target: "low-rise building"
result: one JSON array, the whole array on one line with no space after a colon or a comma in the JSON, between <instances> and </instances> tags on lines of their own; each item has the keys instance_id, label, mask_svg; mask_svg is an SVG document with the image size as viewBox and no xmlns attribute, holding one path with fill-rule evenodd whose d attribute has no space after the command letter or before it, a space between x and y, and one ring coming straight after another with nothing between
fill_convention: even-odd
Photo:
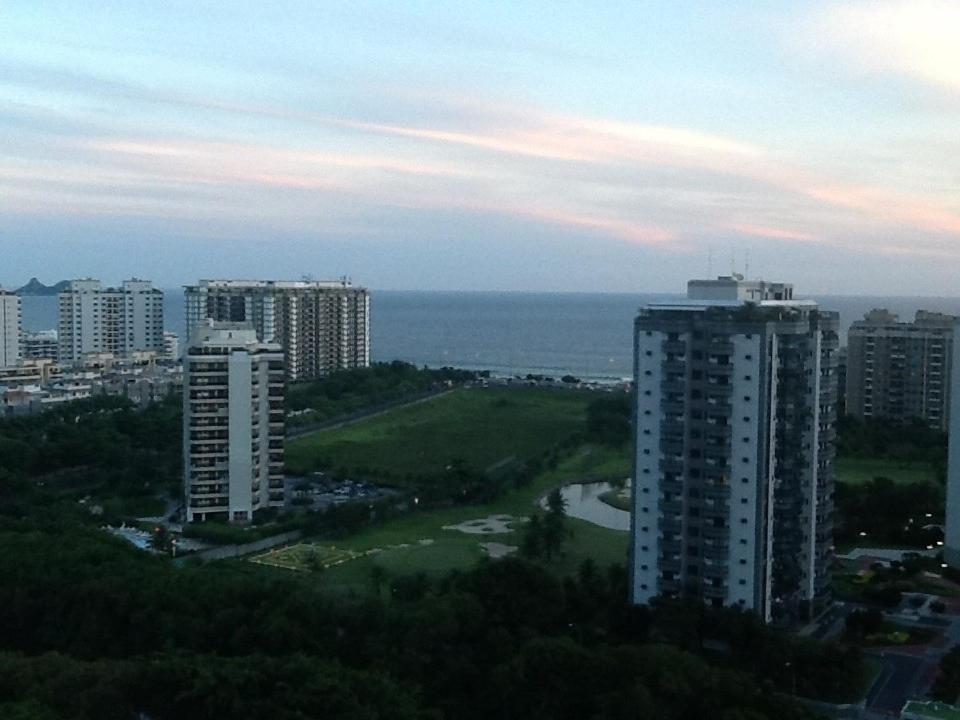
<instances>
[{"instance_id":1,"label":"low-rise building","mask_svg":"<svg viewBox=\"0 0 960 720\"><path fill-rule=\"evenodd\" d=\"M22 337L22 354L25 359L47 359L55 361L59 360L59 343L57 331L52 329L33 332L23 332Z\"/></svg>"}]
</instances>

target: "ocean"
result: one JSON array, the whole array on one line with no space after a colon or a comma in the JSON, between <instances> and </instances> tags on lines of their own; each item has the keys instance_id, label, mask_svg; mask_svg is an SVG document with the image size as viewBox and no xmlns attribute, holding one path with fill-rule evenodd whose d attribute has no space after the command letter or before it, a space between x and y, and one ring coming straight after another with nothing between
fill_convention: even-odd
<instances>
[{"instance_id":1,"label":"ocean","mask_svg":"<svg viewBox=\"0 0 960 720\"><path fill-rule=\"evenodd\" d=\"M631 337L632 321L639 307L648 302L679 297L675 295L642 293L628 294L371 291L371 353L374 361L404 360L419 365L439 366L447 365L512 374L539 373L556 376L567 373L590 379L628 378L632 371ZM848 325L874 307L886 308L908 321L918 308L960 315L960 298L853 296L813 296L824 309L840 312L843 343ZM56 328L57 297L24 297L23 302L23 324L26 331ZM182 289L165 291L165 326L184 338L185 328Z\"/></svg>"}]
</instances>

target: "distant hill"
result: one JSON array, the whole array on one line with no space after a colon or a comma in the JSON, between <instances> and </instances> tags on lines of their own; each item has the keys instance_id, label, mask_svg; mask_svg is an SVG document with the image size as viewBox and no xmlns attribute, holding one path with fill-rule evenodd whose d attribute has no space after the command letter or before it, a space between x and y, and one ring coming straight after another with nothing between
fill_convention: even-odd
<instances>
[{"instance_id":1,"label":"distant hill","mask_svg":"<svg viewBox=\"0 0 960 720\"><path fill-rule=\"evenodd\" d=\"M17 295L24 296L47 296L56 295L68 289L70 281L66 280L61 281L49 286L42 284L36 277L32 277L28 283L15 291Z\"/></svg>"}]
</instances>

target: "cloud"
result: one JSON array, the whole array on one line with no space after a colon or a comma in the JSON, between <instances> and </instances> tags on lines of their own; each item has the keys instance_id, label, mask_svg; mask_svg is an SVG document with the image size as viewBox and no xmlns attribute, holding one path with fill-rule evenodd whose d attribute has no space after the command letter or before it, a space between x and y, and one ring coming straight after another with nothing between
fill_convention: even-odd
<instances>
[{"instance_id":1,"label":"cloud","mask_svg":"<svg viewBox=\"0 0 960 720\"><path fill-rule=\"evenodd\" d=\"M786 228L744 223L737 223L730 226L730 229L738 233L756 237L781 240L808 242L818 240L815 236L809 233Z\"/></svg>"},{"instance_id":2,"label":"cloud","mask_svg":"<svg viewBox=\"0 0 960 720\"><path fill-rule=\"evenodd\" d=\"M870 70L907 76L960 93L960 5L954 0L876 0L869 2L847 2L827 9L815 24L817 33L844 52L852 54L858 63Z\"/></svg>"}]
</instances>

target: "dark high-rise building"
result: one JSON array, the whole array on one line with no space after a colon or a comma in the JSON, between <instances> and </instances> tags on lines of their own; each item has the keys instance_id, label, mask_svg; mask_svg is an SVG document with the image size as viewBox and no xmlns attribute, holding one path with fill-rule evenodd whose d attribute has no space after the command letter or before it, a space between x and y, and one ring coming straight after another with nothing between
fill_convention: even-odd
<instances>
[{"instance_id":1,"label":"dark high-rise building","mask_svg":"<svg viewBox=\"0 0 960 720\"><path fill-rule=\"evenodd\" d=\"M837 390L838 315L820 310L814 302L794 299L791 284L747 281L737 276L689 282L687 300L651 304L642 309L635 322L636 445L631 534L631 599L643 604L660 595L697 597L716 606L736 606L756 611L765 620L793 621L808 615L827 592L832 554L833 468Z\"/></svg>"}]
</instances>

